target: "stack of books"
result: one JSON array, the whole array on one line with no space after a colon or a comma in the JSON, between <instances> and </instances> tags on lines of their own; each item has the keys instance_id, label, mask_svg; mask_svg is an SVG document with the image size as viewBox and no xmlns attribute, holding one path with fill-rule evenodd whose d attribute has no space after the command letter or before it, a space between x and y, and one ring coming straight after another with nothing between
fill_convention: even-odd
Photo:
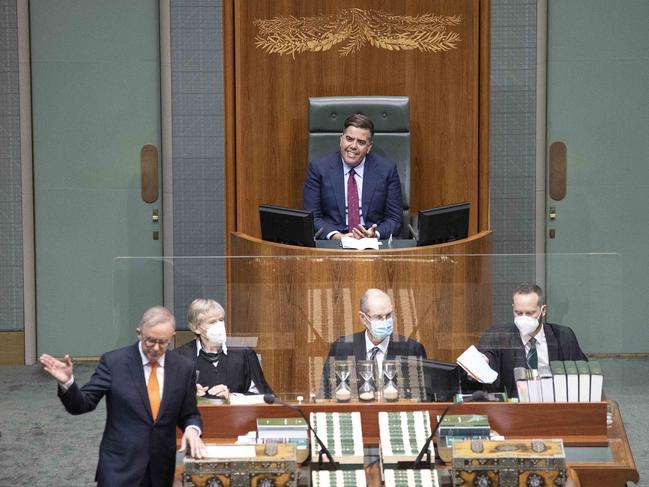
<instances>
[{"instance_id":1,"label":"stack of books","mask_svg":"<svg viewBox=\"0 0 649 487\"><path fill-rule=\"evenodd\" d=\"M550 367L540 366L538 370L532 370L519 367L514 369L514 373L520 402L598 402L602 401L603 377L599 361L551 361Z\"/></svg>"},{"instance_id":2,"label":"stack of books","mask_svg":"<svg viewBox=\"0 0 649 487\"><path fill-rule=\"evenodd\" d=\"M309 437L308 426L303 418L257 418L257 438L263 442L268 440L272 440L278 443L291 443L295 445L298 458L300 462L305 459L308 448L308 439Z\"/></svg>"},{"instance_id":3,"label":"stack of books","mask_svg":"<svg viewBox=\"0 0 649 487\"><path fill-rule=\"evenodd\" d=\"M441 446L450 446L457 441L471 439L490 439L490 430L491 432L488 416L484 415L446 415L443 419L439 427L438 433Z\"/></svg>"},{"instance_id":4,"label":"stack of books","mask_svg":"<svg viewBox=\"0 0 649 487\"><path fill-rule=\"evenodd\" d=\"M331 413L325 412L311 412L310 421L314 430L330 452L336 462L345 465L364 465L364 447L360 412L335 412ZM313 436L311 442L311 464L318 462L321 448ZM326 456L322 459L326 462Z\"/></svg>"},{"instance_id":5,"label":"stack of books","mask_svg":"<svg viewBox=\"0 0 649 487\"><path fill-rule=\"evenodd\" d=\"M383 465L395 465L400 462L413 462L425 444L431 433L430 417L428 411L396 412L379 412L380 455ZM430 447L431 457L434 458L433 444L431 442Z\"/></svg>"}]
</instances>

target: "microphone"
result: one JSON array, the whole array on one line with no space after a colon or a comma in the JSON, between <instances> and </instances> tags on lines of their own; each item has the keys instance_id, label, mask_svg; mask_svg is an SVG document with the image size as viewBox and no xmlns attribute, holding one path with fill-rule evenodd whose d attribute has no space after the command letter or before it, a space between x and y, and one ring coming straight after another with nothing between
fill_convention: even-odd
<instances>
[{"instance_id":1,"label":"microphone","mask_svg":"<svg viewBox=\"0 0 649 487\"><path fill-rule=\"evenodd\" d=\"M411 224L408 224L408 227L414 239L414 240L418 240L419 238L418 232L416 231L415 230Z\"/></svg>"},{"instance_id":2,"label":"microphone","mask_svg":"<svg viewBox=\"0 0 649 487\"><path fill-rule=\"evenodd\" d=\"M450 410L466 402L471 402L484 400L487 397L485 392L481 390L472 393L470 398L461 402L451 403L446 407L436 425L416 458L414 462L413 468L416 469L422 468L422 460L425 454L429 456L428 450L435 434L444 418ZM430 463L429 459L428 463Z\"/></svg>"},{"instance_id":3,"label":"microphone","mask_svg":"<svg viewBox=\"0 0 649 487\"><path fill-rule=\"evenodd\" d=\"M263 395L264 403L271 404L277 403L297 411L305 421L307 425L320 447L320 450L318 463L322 465L323 455L324 453L332 467L337 467L338 464L334 461L333 457L330 452L312 427L310 422L307 418L302 409L294 405L288 403L280 399L273 394L268 393Z\"/></svg>"},{"instance_id":4,"label":"microphone","mask_svg":"<svg viewBox=\"0 0 649 487\"><path fill-rule=\"evenodd\" d=\"M324 231L324 227L322 227L315 233L314 238L314 240L317 240Z\"/></svg>"}]
</instances>

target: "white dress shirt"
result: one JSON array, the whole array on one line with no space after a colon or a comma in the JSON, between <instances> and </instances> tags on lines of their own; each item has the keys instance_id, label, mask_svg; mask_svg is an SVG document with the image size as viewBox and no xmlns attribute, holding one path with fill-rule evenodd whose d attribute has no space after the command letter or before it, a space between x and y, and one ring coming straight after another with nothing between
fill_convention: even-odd
<instances>
[{"instance_id":1,"label":"white dress shirt","mask_svg":"<svg viewBox=\"0 0 649 487\"><path fill-rule=\"evenodd\" d=\"M538 362L538 366L549 366L549 354L548 350L547 341L544 331L544 327L541 327L541 329L534 338L536 339L536 346ZM521 340L525 348L526 355L528 354L531 348L530 339L531 337L527 336L523 337L521 335Z\"/></svg>"},{"instance_id":2,"label":"white dress shirt","mask_svg":"<svg viewBox=\"0 0 649 487\"><path fill-rule=\"evenodd\" d=\"M379 374L377 376L379 377L382 370L382 363L387 353L387 349L390 341L390 336L386 337L382 342L377 345L375 345L370 339L366 329L365 335L366 353L366 359L369 360L370 359L371 351L375 346L380 348L375 357Z\"/></svg>"},{"instance_id":3,"label":"white dress shirt","mask_svg":"<svg viewBox=\"0 0 649 487\"><path fill-rule=\"evenodd\" d=\"M365 225L363 216L362 205L362 194L364 170L365 158L361 161L361 163L354 167L349 166L341 156L342 169L343 171L345 207L345 224L348 225L348 201L347 190L349 179L350 170L354 169L355 173L355 177L358 193L358 204L360 216L360 224L364 226ZM328 240L336 233L341 233L336 231L333 231L326 235ZM350 228L347 232L351 232Z\"/></svg>"}]
</instances>

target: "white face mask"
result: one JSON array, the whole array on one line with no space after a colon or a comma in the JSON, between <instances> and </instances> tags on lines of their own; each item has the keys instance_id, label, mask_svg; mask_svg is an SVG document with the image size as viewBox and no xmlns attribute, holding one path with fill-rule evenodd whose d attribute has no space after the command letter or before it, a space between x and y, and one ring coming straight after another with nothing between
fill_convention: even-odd
<instances>
[{"instance_id":1,"label":"white face mask","mask_svg":"<svg viewBox=\"0 0 649 487\"><path fill-rule=\"evenodd\" d=\"M531 316L521 315L523 316L517 316L514 318L514 322L520 333L523 337L532 335L531 334L535 331L539 324L539 319Z\"/></svg>"},{"instance_id":2,"label":"white face mask","mask_svg":"<svg viewBox=\"0 0 649 487\"><path fill-rule=\"evenodd\" d=\"M206 334L208 341L214 344L218 345L222 345L226 340L226 332L225 325L224 321L218 321L213 324L209 325Z\"/></svg>"}]
</instances>

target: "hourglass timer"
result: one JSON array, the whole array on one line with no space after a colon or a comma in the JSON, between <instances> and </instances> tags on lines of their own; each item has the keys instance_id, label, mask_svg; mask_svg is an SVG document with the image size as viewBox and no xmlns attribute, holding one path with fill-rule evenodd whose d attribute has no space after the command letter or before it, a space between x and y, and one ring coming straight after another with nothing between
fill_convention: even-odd
<instances>
[{"instance_id":1,"label":"hourglass timer","mask_svg":"<svg viewBox=\"0 0 649 487\"><path fill-rule=\"evenodd\" d=\"M397 362L394 360L384 360L382 365L383 371L383 385L382 394L383 400L391 402L392 401L397 401L399 397L399 393L397 385L395 382L397 371Z\"/></svg>"},{"instance_id":2,"label":"hourglass timer","mask_svg":"<svg viewBox=\"0 0 649 487\"><path fill-rule=\"evenodd\" d=\"M337 385L335 393L335 397L338 402L348 402L351 398L351 390L348 382L350 374L350 365L349 361L335 361L334 367L337 380Z\"/></svg>"},{"instance_id":3,"label":"hourglass timer","mask_svg":"<svg viewBox=\"0 0 649 487\"><path fill-rule=\"evenodd\" d=\"M375 386L373 382L374 376L374 369L375 361L371 360L362 360L357 362L358 371L360 376L363 381L359 389L359 399L363 401L370 401L375 399Z\"/></svg>"}]
</instances>

